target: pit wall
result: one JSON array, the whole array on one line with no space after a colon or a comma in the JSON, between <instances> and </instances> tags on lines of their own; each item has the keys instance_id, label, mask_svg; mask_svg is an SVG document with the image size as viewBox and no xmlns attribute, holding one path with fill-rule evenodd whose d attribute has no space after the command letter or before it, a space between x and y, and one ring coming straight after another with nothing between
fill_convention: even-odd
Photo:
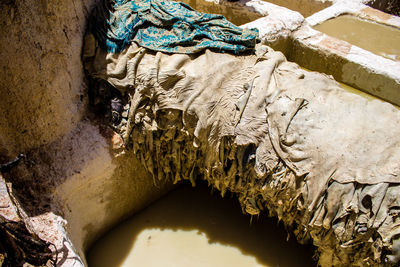
<instances>
[{"instance_id":1,"label":"pit wall","mask_svg":"<svg viewBox=\"0 0 400 267\"><path fill-rule=\"evenodd\" d=\"M58 266L86 266L85 252L98 237L117 223L143 208L173 188L172 183L166 181L155 184L151 175L145 171L141 164L133 153L119 154L119 139L115 138L112 131L84 118L73 131L51 144L29 152L25 161L20 163L18 167L10 173L4 175L7 181L12 185L14 194L21 204L27 216L26 220L39 237L54 244L57 248ZM16 215L10 216L7 211L0 209L0 214L11 220L15 220ZM0 200L8 197L7 192L0 190ZM10 207L8 204L1 207ZM5 184L4 179L0 184Z\"/></svg>"},{"instance_id":2,"label":"pit wall","mask_svg":"<svg viewBox=\"0 0 400 267\"><path fill-rule=\"evenodd\" d=\"M120 221L164 194L174 186L170 184L154 184L151 177L132 154L118 155L121 142L111 131L97 123L87 113L87 90L81 60L81 49L86 20L95 0L73 0L61 2L24 0L20 1L7 0L0 4L0 22L2 29L0 33L0 78L1 82L0 115L0 157L9 159L20 152L27 153L27 159L17 169L6 175L0 183L0 200L7 200L7 191L2 189L6 181L12 183L15 194L22 204L35 231L44 239L56 244L59 254L59 266L85 266L84 252L99 235ZM352 12L358 16L369 15L368 19L399 27L398 18L376 11L353 1L335 4L306 19L299 13L270 3L256 0L232 2L221 0L222 11L234 6L236 10L241 10L240 21L258 19L243 26L259 28L262 41L283 52L289 59L311 69L333 75L337 79L388 100L393 103L400 104L398 97L400 71L398 63L383 58L313 30L312 25L345 12ZM11 218L13 213L2 208L0 213ZM238 13L231 13L235 18Z\"/></svg>"},{"instance_id":3,"label":"pit wall","mask_svg":"<svg viewBox=\"0 0 400 267\"><path fill-rule=\"evenodd\" d=\"M375 54L342 40L327 35L312 28L314 26L328 20L344 14L349 14L356 17L392 27L400 30L400 17L391 15L372 8L361 3L367 1L338 1L331 6L316 13L305 19L298 13L284 8L275 7L271 4L265 4L254 0L244 3L248 7L255 7L256 11L268 15L242 26L243 28L259 28L262 42L275 49L283 52L289 61L293 61L308 69L332 75L336 80L373 95L396 105L400 105L400 62L388 59Z\"/></svg>"},{"instance_id":4,"label":"pit wall","mask_svg":"<svg viewBox=\"0 0 400 267\"><path fill-rule=\"evenodd\" d=\"M1 96L0 101L0 139L3 144L1 153L9 156L50 143L73 129L82 117L85 107L86 100L84 78L80 56L82 37L85 30L85 20L95 0L65 1L42 1L24 0L20 1L8 0L0 3L0 59Z\"/></svg>"},{"instance_id":5,"label":"pit wall","mask_svg":"<svg viewBox=\"0 0 400 267\"><path fill-rule=\"evenodd\" d=\"M105 231L131 214L141 209L170 190L173 185L165 183L154 184L152 178L141 166L133 154L118 154L121 142L112 131L95 120L87 108L87 86L81 60L83 36L86 30L86 20L96 0L42 1L24 0L18 1L9 0L0 2L0 82L0 164L10 160L21 152L27 156L17 167L0 179L0 214L9 220L21 220L11 201L6 186L6 182L12 186L13 193L26 214L24 219L41 238L56 245L58 253L57 266L86 266L84 254L89 245Z\"/></svg>"},{"instance_id":6,"label":"pit wall","mask_svg":"<svg viewBox=\"0 0 400 267\"><path fill-rule=\"evenodd\" d=\"M294 61L303 66L310 69L331 75L337 80L378 97L393 104L400 105L400 62L385 58L338 39L329 36L313 29L311 27L330 19L345 14L349 14L362 19L366 19L383 25L387 25L395 28L400 29L400 17L393 16L361 4L337 4L326 9L306 19L306 25L293 34L293 45L291 50L287 55L289 60Z\"/></svg>"}]
</instances>

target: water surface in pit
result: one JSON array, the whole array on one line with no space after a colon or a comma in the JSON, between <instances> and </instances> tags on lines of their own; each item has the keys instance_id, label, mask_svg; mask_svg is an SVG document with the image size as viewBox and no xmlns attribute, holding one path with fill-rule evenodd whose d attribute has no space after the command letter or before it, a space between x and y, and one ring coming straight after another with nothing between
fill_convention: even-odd
<instances>
[{"instance_id":1,"label":"water surface in pit","mask_svg":"<svg viewBox=\"0 0 400 267\"><path fill-rule=\"evenodd\" d=\"M260 14L251 11L243 7L237 6L233 4L229 5L223 4L217 4L213 2L202 0L174 0L187 4L197 11L207 13L217 14L222 15L229 21L238 26L242 25L255 20L262 17Z\"/></svg>"},{"instance_id":2,"label":"water surface in pit","mask_svg":"<svg viewBox=\"0 0 400 267\"><path fill-rule=\"evenodd\" d=\"M219 195L210 194L210 190L204 185L200 185L195 188L185 184L150 206L113 229L99 240L89 251L88 258L89 267L115 266L146 267L172 266L177 267L212 267L293 266L317 266L312 259L313 251L311 246L304 246L297 244L293 238L286 242L287 233L274 219L263 217L254 217L250 225L250 217L242 215L238 202L226 196L223 200Z\"/></svg>"},{"instance_id":3,"label":"water surface in pit","mask_svg":"<svg viewBox=\"0 0 400 267\"><path fill-rule=\"evenodd\" d=\"M342 15L324 22L313 27L317 30L329 35L348 42L352 44L376 54L380 55L393 60L400 61L400 30L396 28L366 20L350 15Z\"/></svg>"},{"instance_id":4,"label":"water surface in pit","mask_svg":"<svg viewBox=\"0 0 400 267\"><path fill-rule=\"evenodd\" d=\"M304 16L302 17L306 17L310 16L315 13L332 5L332 1L320 0L268 0L263 0L263 1L272 3L298 12Z\"/></svg>"}]
</instances>

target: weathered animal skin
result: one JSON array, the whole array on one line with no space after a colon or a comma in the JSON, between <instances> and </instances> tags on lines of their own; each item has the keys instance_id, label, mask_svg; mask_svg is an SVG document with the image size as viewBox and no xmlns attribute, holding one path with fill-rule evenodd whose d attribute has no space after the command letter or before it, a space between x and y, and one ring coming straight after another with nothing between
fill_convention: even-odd
<instances>
[{"instance_id":1,"label":"weathered animal skin","mask_svg":"<svg viewBox=\"0 0 400 267\"><path fill-rule=\"evenodd\" d=\"M391 105L377 100L369 101L357 95L346 92L330 77L319 73L304 71L295 64L286 61L284 56L266 46L258 46L254 55L236 56L209 51L196 55L168 54L149 51L134 44L119 54L108 54L100 49L92 36L87 36L84 57L86 69L93 79L107 81L130 103L129 112L123 112L120 124L115 128L125 140L126 147L133 149L156 182L167 178L176 182L188 178L194 186L196 179L205 179L223 195L228 190L236 194L245 212L256 215L266 209L273 216L278 216L301 243L311 240L318 248L320 266L358 266L396 264L399 258L400 164L400 111Z\"/></svg>"}]
</instances>

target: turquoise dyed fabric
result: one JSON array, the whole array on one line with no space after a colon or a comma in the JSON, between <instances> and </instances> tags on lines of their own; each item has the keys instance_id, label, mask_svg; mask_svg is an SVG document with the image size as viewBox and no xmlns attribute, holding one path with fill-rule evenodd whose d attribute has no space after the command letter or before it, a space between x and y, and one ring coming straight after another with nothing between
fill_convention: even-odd
<instances>
[{"instance_id":1,"label":"turquoise dyed fabric","mask_svg":"<svg viewBox=\"0 0 400 267\"><path fill-rule=\"evenodd\" d=\"M116 0L109 2L104 2L96 7L90 20L90 30L103 48L112 53L120 52L133 41L141 46L152 50L173 53L183 53L187 54L196 53L208 48L221 52L230 52L236 54L254 50L258 33L257 29L242 29L227 21L222 15L208 14L195 11L189 6L183 3L164 0Z\"/></svg>"}]
</instances>

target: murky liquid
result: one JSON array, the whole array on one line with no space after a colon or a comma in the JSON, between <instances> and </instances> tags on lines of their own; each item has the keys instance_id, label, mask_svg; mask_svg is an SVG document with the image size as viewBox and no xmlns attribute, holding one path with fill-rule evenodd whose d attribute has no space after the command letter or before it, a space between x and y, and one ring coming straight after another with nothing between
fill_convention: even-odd
<instances>
[{"instance_id":1,"label":"murky liquid","mask_svg":"<svg viewBox=\"0 0 400 267\"><path fill-rule=\"evenodd\" d=\"M238 26L242 25L255 20L262 17L261 15L254 12L249 11L242 7L237 6L237 7L233 6L221 5L210 2L203 0L174 0L177 1L182 2L187 4L197 11L205 13L218 14L222 15L229 21Z\"/></svg>"},{"instance_id":2,"label":"murky liquid","mask_svg":"<svg viewBox=\"0 0 400 267\"><path fill-rule=\"evenodd\" d=\"M385 101L370 94L364 92L360 90L354 88L346 84L339 82L337 82L344 90L353 94L356 94L363 97L364 98L368 100L378 100L384 102L386 102ZM312 72L313 71L306 68L300 66L300 68L308 72Z\"/></svg>"},{"instance_id":3,"label":"murky liquid","mask_svg":"<svg viewBox=\"0 0 400 267\"><path fill-rule=\"evenodd\" d=\"M338 82L340 86L348 92L359 95L368 100L376 100L376 99L383 102L385 101L374 96L359 90L352 87L346 84Z\"/></svg>"},{"instance_id":4,"label":"murky liquid","mask_svg":"<svg viewBox=\"0 0 400 267\"><path fill-rule=\"evenodd\" d=\"M287 8L298 12L304 16L305 17L307 17L319 11L332 5L333 4L329 1L323 1L325 2L314 0L262 0L264 1L272 3L277 5L282 6Z\"/></svg>"},{"instance_id":5,"label":"murky liquid","mask_svg":"<svg viewBox=\"0 0 400 267\"><path fill-rule=\"evenodd\" d=\"M366 50L393 60L400 61L400 30L396 28L368 21L360 19L354 16L348 15L343 15L324 22L313 27L317 30L360 47Z\"/></svg>"},{"instance_id":6,"label":"murky liquid","mask_svg":"<svg viewBox=\"0 0 400 267\"><path fill-rule=\"evenodd\" d=\"M208 187L201 185L192 188L188 185L183 185L152 205L115 228L98 241L91 249L88 254L89 267L137 266L142 267L164 267L168 266L179 267L241 267L264 266L317 266L312 259L313 251L310 246L303 246L296 243L293 238L286 242L287 233L275 220L262 217L258 218L254 217L250 226L250 217L242 215L239 203L228 197L222 198L218 195L211 195Z\"/></svg>"}]
</instances>

